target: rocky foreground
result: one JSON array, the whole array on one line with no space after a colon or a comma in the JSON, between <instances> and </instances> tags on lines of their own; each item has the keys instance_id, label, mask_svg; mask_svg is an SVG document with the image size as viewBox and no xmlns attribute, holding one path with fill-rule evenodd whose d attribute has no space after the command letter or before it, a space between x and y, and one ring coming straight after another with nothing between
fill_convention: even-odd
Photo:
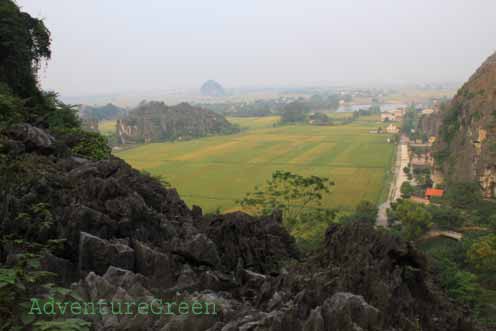
<instances>
[{"instance_id":1,"label":"rocky foreground","mask_svg":"<svg viewBox=\"0 0 496 331\"><path fill-rule=\"evenodd\" d=\"M425 257L409 244L364 224L331 225L325 235L325 244L320 251L304 258L300 255L291 236L283 228L280 215L263 218L254 218L242 213L210 216L203 216L199 208L188 209L175 190L164 188L158 181L135 170L118 158L96 161L69 156L64 151L65 142L57 140L42 130L25 124L16 126L5 133L2 151L17 161L15 183L9 193L7 215L16 215L34 204L44 203L50 211L53 221L45 231L30 231L30 225L14 221L4 224L4 232L24 235L27 240L44 242L50 239L67 238L64 248L43 258L44 268L59 273L60 281L79 293L84 301L121 301L152 302L158 299L170 302L214 302L218 311L210 315L172 314L157 316L141 314L123 315L91 315L84 317L93 323L95 330L208 330L212 331L257 330L311 331L330 330L473 330L465 310L451 302L439 289L430 273ZM5 245L0 251L2 263L9 263L16 252Z\"/></svg>"}]
</instances>

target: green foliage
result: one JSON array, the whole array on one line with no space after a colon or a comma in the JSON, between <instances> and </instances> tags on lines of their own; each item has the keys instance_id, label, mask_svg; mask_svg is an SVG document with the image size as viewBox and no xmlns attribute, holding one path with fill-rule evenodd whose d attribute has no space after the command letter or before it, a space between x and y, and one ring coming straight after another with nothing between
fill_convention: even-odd
<instances>
[{"instance_id":1,"label":"green foliage","mask_svg":"<svg viewBox=\"0 0 496 331\"><path fill-rule=\"evenodd\" d=\"M110 157L111 150L108 146L105 138L97 133L87 132L85 138L75 146L72 149L72 151L75 155L90 158L88 159L99 160L106 159Z\"/></svg>"},{"instance_id":2,"label":"green foliage","mask_svg":"<svg viewBox=\"0 0 496 331\"><path fill-rule=\"evenodd\" d=\"M330 187L335 184L327 178L315 176L310 176L306 177L286 171L276 170L272 175L271 179L267 181L265 187L261 189L256 186L254 192L248 194L239 202L242 207L251 209L256 213L266 215L272 214L276 210L282 211L284 219L291 229L293 224L299 221L301 217L309 207L316 207L320 205L323 195L330 192Z\"/></svg>"},{"instance_id":3,"label":"green foliage","mask_svg":"<svg viewBox=\"0 0 496 331\"><path fill-rule=\"evenodd\" d=\"M4 223L5 230L9 233L14 234L28 240L44 242L47 241L54 232L55 223L51 212L48 205L44 203L36 203L28 208L25 212L18 213L16 218L12 221L8 221Z\"/></svg>"},{"instance_id":4,"label":"green foliage","mask_svg":"<svg viewBox=\"0 0 496 331\"><path fill-rule=\"evenodd\" d=\"M415 139L416 137L414 132L417 126L418 120L418 116L414 105L410 105L407 109L403 118L403 122L401 128L401 132L407 134L411 139Z\"/></svg>"},{"instance_id":5,"label":"green foliage","mask_svg":"<svg viewBox=\"0 0 496 331\"><path fill-rule=\"evenodd\" d=\"M482 238L473 244L470 248L467 254L468 259L471 264L480 272L487 275L494 275L496 272L496 234L492 234Z\"/></svg>"},{"instance_id":6,"label":"green foliage","mask_svg":"<svg viewBox=\"0 0 496 331\"><path fill-rule=\"evenodd\" d=\"M52 130L52 133L65 144L69 147L73 155L95 160L109 159L111 152L111 148L108 146L106 138L98 133L85 131L78 128L65 128L59 129Z\"/></svg>"},{"instance_id":7,"label":"green foliage","mask_svg":"<svg viewBox=\"0 0 496 331\"><path fill-rule=\"evenodd\" d=\"M399 202L392 205L392 209L388 211L388 218L394 221L399 221L401 224L401 232L403 237L408 240L416 240L425 233L432 227L432 217L424 205L414 203L407 200L400 200Z\"/></svg>"},{"instance_id":8,"label":"green foliage","mask_svg":"<svg viewBox=\"0 0 496 331\"><path fill-rule=\"evenodd\" d=\"M343 221L348 222L364 222L373 225L376 223L378 212L378 207L373 203L369 201L364 200L359 202L354 212L348 216L343 219Z\"/></svg>"},{"instance_id":9,"label":"green foliage","mask_svg":"<svg viewBox=\"0 0 496 331\"><path fill-rule=\"evenodd\" d=\"M0 128L19 122L27 122L39 126L43 126L51 128L62 127L79 127L79 122L75 110L59 101L56 94L41 92L38 86L37 74L41 61L49 59L51 55L50 46L51 42L50 33L45 26L43 21L32 17L28 14L21 11L14 1L4 0L0 4Z\"/></svg>"},{"instance_id":10,"label":"green foliage","mask_svg":"<svg viewBox=\"0 0 496 331\"><path fill-rule=\"evenodd\" d=\"M40 321L36 322L33 326L34 326L33 331L89 331L91 327L91 323L80 319L66 319L68 320L44 321Z\"/></svg>"},{"instance_id":11,"label":"green foliage","mask_svg":"<svg viewBox=\"0 0 496 331\"><path fill-rule=\"evenodd\" d=\"M53 282L55 274L41 270L40 255L31 253L38 246L34 246L22 240L9 240L10 244L25 248L27 252L16 254L16 265L12 267L4 267L0 268L0 330L23 330L27 329L40 330L89 330L89 323L74 319L67 321L58 320L51 322L45 322L39 321L35 323L35 319L43 319L45 316L30 315L31 299L36 298L43 302L49 298L55 298L59 300L69 297L73 300L82 300L76 295L72 294L70 290L56 286ZM60 328L55 329L47 328L50 323ZM7 243L4 239L3 243ZM78 326L81 328L73 328Z\"/></svg>"},{"instance_id":12,"label":"green foliage","mask_svg":"<svg viewBox=\"0 0 496 331\"><path fill-rule=\"evenodd\" d=\"M0 3L0 81L6 83L12 90L15 95L26 99L40 94L37 85L36 73L40 63L44 59L49 59L51 55L50 46L51 42L50 33L41 20L32 17L28 14L20 11L16 3L10 0L5 0Z\"/></svg>"},{"instance_id":13,"label":"green foliage","mask_svg":"<svg viewBox=\"0 0 496 331\"><path fill-rule=\"evenodd\" d=\"M440 110L442 111L443 117L442 124L440 128L440 136L444 142L445 142L449 145L460 126L459 116L461 112L462 108L461 104L458 103L451 106L444 105L440 106L444 109Z\"/></svg>"},{"instance_id":14,"label":"green foliage","mask_svg":"<svg viewBox=\"0 0 496 331\"><path fill-rule=\"evenodd\" d=\"M58 99L58 95L53 92L42 93L44 97L44 101L43 110L40 112L43 114L41 121L51 129L68 128L80 128L81 123L77 115L77 109L73 106L65 104Z\"/></svg>"},{"instance_id":15,"label":"green foliage","mask_svg":"<svg viewBox=\"0 0 496 331\"><path fill-rule=\"evenodd\" d=\"M0 83L0 129L8 126L11 124L20 122L24 120L23 110L24 102L19 98L13 95L8 87L4 84Z\"/></svg>"},{"instance_id":16,"label":"green foliage","mask_svg":"<svg viewBox=\"0 0 496 331\"><path fill-rule=\"evenodd\" d=\"M306 118L306 114L307 114L309 110L307 106L303 102L295 101L286 105L283 110L281 117L281 124L292 123L304 122Z\"/></svg>"},{"instance_id":17,"label":"green foliage","mask_svg":"<svg viewBox=\"0 0 496 331\"><path fill-rule=\"evenodd\" d=\"M442 286L447 292L449 296L461 303L471 305L472 307L476 305L481 291L481 289L477 281L477 275L461 269L449 258L445 256L438 256L434 265L434 268L439 277Z\"/></svg>"},{"instance_id":18,"label":"green foliage","mask_svg":"<svg viewBox=\"0 0 496 331\"><path fill-rule=\"evenodd\" d=\"M303 211L299 218L298 222L293 221L289 226L292 228L292 235L296 237L296 242L299 248L305 251L311 251L317 249L323 244L324 234L329 225L339 222L338 218L339 214L339 210L335 209L308 209Z\"/></svg>"},{"instance_id":19,"label":"green foliage","mask_svg":"<svg viewBox=\"0 0 496 331\"><path fill-rule=\"evenodd\" d=\"M461 214L458 210L450 207L444 206L429 205L427 208L430 213L431 213L433 222L435 225L441 229L452 230L459 228L464 225L464 219Z\"/></svg>"},{"instance_id":20,"label":"green foliage","mask_svg":"<svg viewBox=\"0 0 496 331\"><path fill-rule=\"evenodd\" d=\"M171 186L170 182L162 175L156 174L155 175L145 170L142 170L141 173L142 174L145 176L157 181L164 187L166 188L170 188Z\"/></svg>"},{"instance_id":21,"label":"green foliage","mask_svg":"<svg viewBox=\"0 0 496 331\"><path fill-rule=\"evenodd\" d=\"M496 233L496 214L491 215L488 219L488 225L491 230Z\"/></svg>"},{"instance_id":22,"label":"green foliage","mask_svg":"<svg viewBox=\"0 0 496 331\"><path fill-rule=\"evenodd\" d=\"M447 191L445 195L445 199L452 207L465 209L472 208L477 208L477 207L482 199L480 187L478 183L454 183L449 185Z\"/></svg>"},{"instance_id":23,"label":"green foliage","mask_svg":"<svg viewBox=\"0 0 496 331\"><path fill-rule=\"evenodd\" d=\"M405 199L409 198L414 194L415 190L413 186L407 181L406 181L402 183L400 188L401 196L401 197Z\"/></svg>"},{"instance_id":24,"label":"green foliage","mask_svg":"<svg viewBox=\"0 0 496 331\"><path fill-rule=\"evenodd\" d=\"M421 169L417 168L413 170L414 177L420 188L425 189L429 187L432 187L433 183L432 179L431 178L431 173L429 168Z\"/></svg>"}]
</instances>

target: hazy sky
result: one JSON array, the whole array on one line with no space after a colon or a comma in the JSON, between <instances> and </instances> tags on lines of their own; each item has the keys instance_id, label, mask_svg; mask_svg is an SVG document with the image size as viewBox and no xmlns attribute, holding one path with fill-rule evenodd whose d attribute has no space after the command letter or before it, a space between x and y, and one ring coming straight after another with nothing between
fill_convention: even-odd
<instances>
[{"instance_id":1,"label":"hazy sky","mask_svg":"<svg viewBox=\"0 0 496 331\"><path fill-rule=\"evenodd\" d=\"M56 90L67 96L198 87L207 79L216 79L226 87L255 86L302 86L314 84L348 84L463 81L496 49L496 0L308 0L302 1L248 0L17 0L18 4L31 15L44 18L53 36L53 57L47 68L40 73L44 88Z\"/></svg>"}]
</instances>

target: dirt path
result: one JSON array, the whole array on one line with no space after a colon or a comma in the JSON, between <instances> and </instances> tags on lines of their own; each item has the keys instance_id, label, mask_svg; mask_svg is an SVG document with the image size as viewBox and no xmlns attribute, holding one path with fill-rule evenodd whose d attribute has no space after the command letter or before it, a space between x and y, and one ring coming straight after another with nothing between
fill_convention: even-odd
<instances>
[{"instance_id":1,"label":"dirt path","mask_svg":"<svg viewBox=\"0 0 496 331\"><path fill-rule=\"evenodd\" d=\"M409 162L408 149L408 141L406 137L402 136L398 145L397 148L395 163L393 171L393 177L389 191L386 201L379 206L379 210L376 224L379 226L388 227L387 216L386 210L390 207L392 202L401 197L401 193L400 189L403 182L408 180L406 175L403 171L403 168L407 166Z\"/></svg>"},{"instance_id":2,"label":"dirt path","mask_svg":"<svg viewBox=\"0 0 496 331\"><path fill-rule=\"evenodd\" d=\"M463 239L463 234L459 232L446 230L431 230L428 232L423 236L416 241L418 242L425 241L434 238L439 237L443 237L448 238L459 241Z\"/></svg>"}]
</instances>

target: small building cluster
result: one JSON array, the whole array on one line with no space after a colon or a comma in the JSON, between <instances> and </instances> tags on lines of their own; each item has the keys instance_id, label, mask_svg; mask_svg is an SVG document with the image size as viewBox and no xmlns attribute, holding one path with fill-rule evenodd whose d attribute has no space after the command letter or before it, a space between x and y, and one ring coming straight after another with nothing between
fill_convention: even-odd
<instances>
[{"instance_id":1,"label":"small building cluster","mask_svg":"<svg viewBox=\"0 0 496 331\"><path fill-rule=\"evenodd\" d=\"M389 111L381 113L381 121L384 122L397 122L401 121L405 113L405 109L396 109L398 110Z\"/></svg>"}]
</instances>

